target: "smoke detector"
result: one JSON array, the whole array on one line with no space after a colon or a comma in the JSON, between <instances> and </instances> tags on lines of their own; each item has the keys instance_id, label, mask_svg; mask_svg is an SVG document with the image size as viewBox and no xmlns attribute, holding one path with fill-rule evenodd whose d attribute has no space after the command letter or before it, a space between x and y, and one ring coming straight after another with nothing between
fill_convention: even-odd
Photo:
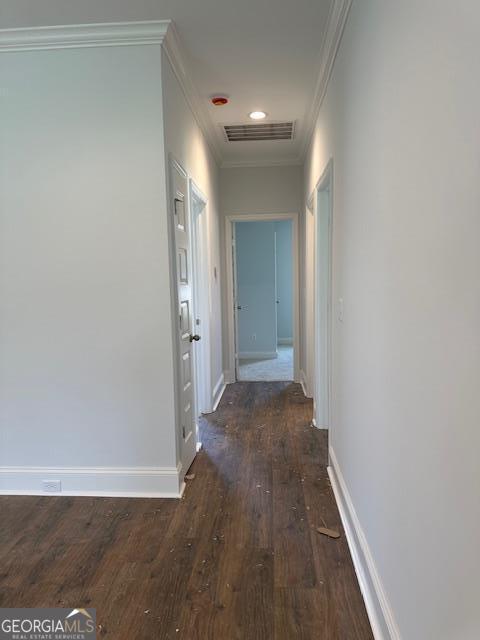
<instances>
[{"instance_id":1,"label":"smoke detector","mask_svg":"<svg viewBox=\"0 0 480 640\"><path fill-rule=\"evenodd\" d=\"M223 95L216 95L211 97L211 101L214 106L223 106L227 104L228 104L229 100L227 96Z\"/></svg>"}]
</instances>

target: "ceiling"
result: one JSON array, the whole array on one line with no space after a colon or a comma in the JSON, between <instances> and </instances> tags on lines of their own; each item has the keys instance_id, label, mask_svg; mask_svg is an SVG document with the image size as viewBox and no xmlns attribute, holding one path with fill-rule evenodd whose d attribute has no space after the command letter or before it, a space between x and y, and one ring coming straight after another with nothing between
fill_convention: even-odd
<instances>
[{"instance_id":1,"label":"ceiling","mask_svg":"<svg viewBox=\"0 0 480 640\"><path fill-rule=\"evenodd\" d=\"M0 28L5 28L120 21L172 19L175 23L188 66L195 83L209 138L222 166L266 164L283 164L299 162L308 128L308 121L321 67L322 46L334 0L0 0ZM251 122L247 114L253 110L267 111L269 121L295 120L295 140L228 142L223 137L221 125ZM229 95L231 103L222 107L213 107L208 98L217 93Z\"/></svg>"}]
</instances>

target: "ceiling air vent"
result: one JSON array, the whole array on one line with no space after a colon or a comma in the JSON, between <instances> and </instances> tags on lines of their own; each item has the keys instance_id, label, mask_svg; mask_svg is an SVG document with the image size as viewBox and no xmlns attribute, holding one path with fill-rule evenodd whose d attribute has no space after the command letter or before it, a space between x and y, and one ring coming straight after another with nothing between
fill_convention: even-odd
<instances>
[{"instance_id":1,"label":"ceiling air vent","mask_svg":"<svg viewBox=\"0 0 480 640\"><path fill-rule=\"evenodd\" d=\"M286 140L292 140L294 135L294 122L277 122L257 124L245 124L225 125L223 126L226 137L229 142L246 141L263 141Z\"/></svg>"}]
</instances>

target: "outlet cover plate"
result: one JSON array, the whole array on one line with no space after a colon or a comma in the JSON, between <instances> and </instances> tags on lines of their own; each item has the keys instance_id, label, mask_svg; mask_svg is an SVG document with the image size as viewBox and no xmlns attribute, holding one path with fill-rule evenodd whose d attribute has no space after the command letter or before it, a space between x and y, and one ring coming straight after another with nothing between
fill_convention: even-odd
<instances>
[{"instance_id":1,"label":"outlet cover plate","mask_svg":"<svg viewBox=\"0 0 480 640\"><path fill-rule=\"evenodd\" d=\"M44 480L42 483L42 489L44 492L53 493L58 493L62 492L61 481L53 480Z\"/></svg>"}]
</instances>

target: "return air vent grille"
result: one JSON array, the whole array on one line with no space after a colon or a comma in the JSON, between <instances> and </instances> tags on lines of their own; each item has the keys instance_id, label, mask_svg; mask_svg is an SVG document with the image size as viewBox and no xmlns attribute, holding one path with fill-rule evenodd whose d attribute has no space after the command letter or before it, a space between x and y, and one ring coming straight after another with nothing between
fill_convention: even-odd
<instances>
[{"instance_id":1,"label":"return air vent grille","mask_svg":"<svg viewBox=\"0 0 480 640\"><path fill-rule=\"evenodd\" d=\"M292 140L294 135L294 122L272 122L274 123L248 124L224 125L224 130L226 137L229 142L246 141L263 141L286 140Z\"/></svg>"}]
</instances>

